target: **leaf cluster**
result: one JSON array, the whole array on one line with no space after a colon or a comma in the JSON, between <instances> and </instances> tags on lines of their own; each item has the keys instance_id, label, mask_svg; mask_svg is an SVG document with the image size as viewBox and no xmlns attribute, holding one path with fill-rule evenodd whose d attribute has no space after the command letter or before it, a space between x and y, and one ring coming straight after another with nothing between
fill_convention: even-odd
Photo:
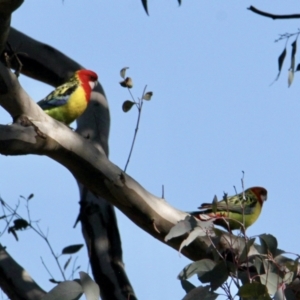
<instances>
[{"instance_id":1,"label":"leaf cluster","mask_svg":"<svg viewBox=\"0 0 300 300\"><path fill-rule=\"evenodd\" d=\"M269 300L274 299L289 300L293 300L297 299L293 287L293 282L297 277L298 272L299 256L297 255L295 260L289 259L283 264L278 262L283 252L277 248L277 241L275 237L269 234L262 234L254 238L249 239L244 235L245 242L243 247L237 252L231 249L230 253L220 253L216 252L212 259L205 258L187 265L178 276L182 286L187 294L183 300L202 299L215 299L220 295L216 290L220 288L224 291L228 299L233 299L236 295L241 299L258 300ZM187 280L194 275L198 276L199 281L204 285L197 287ZM236 287L237 293L234 297L232 294L232 284ZM260 245L254 243L257 238L260 242ZM211 245L214 250L216 249L216 245ZM255 251L250 251L254 247Z\"/></svg>"}]
</instances>

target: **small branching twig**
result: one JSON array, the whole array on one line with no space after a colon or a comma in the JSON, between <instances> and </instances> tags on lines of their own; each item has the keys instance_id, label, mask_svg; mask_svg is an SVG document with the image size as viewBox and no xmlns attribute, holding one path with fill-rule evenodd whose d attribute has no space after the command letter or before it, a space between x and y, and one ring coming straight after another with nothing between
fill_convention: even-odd
<instances>
[{"instance_id":1,"label":"small branching twig","mask_svg":"<svg viewBox=\"0 0 300 300\"><path fill-rule=\"evenodd\" d=\"M296 19L300 18L300 14L296 14L282 15L273 14L268 12L262 11L258 9L253 6L251 6L247 9L255 13L265 17L272 18L273 20L278 19Z\"/></svg>"},{"instance_id":2,"label":"small branching twig","mask_svg":"<svg viewBox=\"0 0 300 300\"><path fill-rule=\"evenodd\" d=\"M31 228L32 228L42 237L48 246L52 255L54 258L60 271L62 276L65 281L66 279L66 278L63 270L60 264L58 259L59 257L60 256L55 254L53 249L47 237L40 228L38 224L37 223L38 230L36 230L31 224Z\"/></svg>"},{"instance_id":3,"label":"small branching twig","mask_svg":"<svg viewBox=\"0 0 300 300\"><path fill-rule=\"evenodd\" d=\"M142 111L143 103L143 98L145 94L145 92L147 85L146 85L143 92L142 98L137 99L139 100L138 102L134 101L137 108L138 110L138 116L136 125L132 142L130 150L126 164L124 170L125 173L128 166L132 153L134 146L138 131L139 127L140 120ZM134 100L134 99L131 92L129 88L128 89L133 99Z\"/></svg>"},{"instance_id":4,"label":"small branching twig","mask_svg":"<svg viewBox=\"0 0 300 300\"><path fill-rule=\"evenodd\" d=\"M33 197L32 193L26 200L26 198L22 196L27 202L26 206L28 217L28 222L20 215L16 212L20 204L18 201L18 203L15 209L14 209L7 203L2 199L1 200L2 209L6 208L11 214L10 220L9 221L5 220L7 222L6 226L6 230L9 226L9 225L14 217L16 217L21 220L25 220L23 221L26 222L26 227L29 227L36 233L45 241L49 248L56 262L64 280L66 280L66 278L58 260L59 256L55 254L53 249L47 237L40 228L37 221L36 224L37 228L36 228L31 224L33 223L30 217L29 200ZM12 229L11 232L15 235L13 231ZM48 269L46 268L47 272L49 273Z\"/></svg>"},{"instance_id":5,"label":"small branching twig","mask_svg":"<svg viewBox=\"0 0 300 300\"><path fill-rule=\"evenodd\" d=\"M298 29L298 31L294 33L291 33L279 34L279 38L274 41L274 42L278 42L282 40L286 40L286 44L287 42L290 38L294 36L298 36L300 33L300 29Z\"/></svg>"},{"instance_id":6,"label":"small branching twig","mask_svg":"<svg viewBox=\"0 0 300 300\"><path fill-rule=\"evenodd\" d=\"M6 222L6 225L3 230L0 234L1 237L6 231L9 227L11 223L15 216L17 216L17 211L20 205L20 203L19 199L15 209L11 208L1 197L0 200L0 201L4 217L5 218L1 218ZM6 215L5 209L7 209L9 211L9 215Z\"/></svg>"},{"instance_id":7,"label":"small branching twig","mask_svg":"<svg viewBox=\"0 0 300 300\"><path fill-rule=\"evenodd\" d=\"M127 88L132 100L126 100L123 104L122 108L124 112L128 112L134 105L137 107L138 111L138 115L135 129L134 134L129 153L124 169L124 172L126 172L133 150L137 135L137 134L139 127L144 100L150 100L153 94L152 92L146 92L147 84L145 87L142 94L141 98L138 98L138 101L136 101L130 89L133 87L133 83L131 78L129 77L125 77L126 71L129 67L124 67L126 68L121 69L120 74L121 76L124 80L120 82L120 86Z\"/></svg>"},{"instance_id":8,"label":"small branching twig","mask_svg":"<svg viewBox=\"0 0 300 300\"><path fill-rule=\"evenodd\" d=\"M53 276L47 267L45 263L46 262L44 262L42 257L40 257L42 263L49 275L53 280L54 278Z\"/></svg>"}]
</instances>

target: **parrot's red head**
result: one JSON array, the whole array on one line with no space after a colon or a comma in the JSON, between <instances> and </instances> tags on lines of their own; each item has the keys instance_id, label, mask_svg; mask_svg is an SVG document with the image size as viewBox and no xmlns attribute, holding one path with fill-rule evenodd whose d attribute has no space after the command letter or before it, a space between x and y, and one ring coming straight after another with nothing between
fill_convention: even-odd
<instances>
[{"instance_id":1,"label":"parrot's red head","mask_svg":"<svg viewBox=\"0 0 300 300\"><path fill-rule=\"evenodd\" d=\"M267 190L265 188L261 187L253 187L248 190L250 190L255 194L258 200L261 205L262 206L265 200L266 202L267 198Z\"/></svg>"},{"instance_id":2,"label":"parrot's red head","mask_svg":"<svg viewBox=\"0 0 300 300\"><path fill-rule=\"evenodd\" d=\"M97 83L98 77L96 73L90 70L80 70L76 72L76 74L84 90L85 90L87 102L88 101L90 100L90 94L93 89L96 85Z\"/></svg>"}]
</instances>

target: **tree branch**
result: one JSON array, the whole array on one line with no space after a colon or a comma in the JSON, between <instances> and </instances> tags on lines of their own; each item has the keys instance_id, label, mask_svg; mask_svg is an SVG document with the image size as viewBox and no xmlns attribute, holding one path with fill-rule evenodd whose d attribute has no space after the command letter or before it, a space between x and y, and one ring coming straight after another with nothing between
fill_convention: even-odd
<instances>
[{"instance_id":1,"label":"tree branch","mask_svg":"<svg viewBox=\"0 0 300 300\"><path fill-rule=\"evenodd\" d=\"M0 54L1 54L5 47L10 28L11 16L12 12L18 8L23 2L25 0L0 0Z\"/></svg>"},{"instance_id":2,"label":"tree branch","mask_svg":"<svg viewBox=\"0 0 300 300\"><path fill-rule=\"evenodd\" d=\"M0 285L1 289L5 292L10 299L15 300L36 300L41 299L47 293L42 290L30 276L6 251L4 247L0 243Z\"/></svg>"},{"instance_id":3,"label":"tree branch","mask_svg":"<svg viewBox=\"0 0 300 300\"><path fill-rule=\"evenodd\" d=\"M277 15L262 11L258 9L253 6L251 6L247 9L255 13L265 17L272 18L273 20L278 19L295 19L300 18L300 14L281 15Z\"/></svg>"}]
</instances>

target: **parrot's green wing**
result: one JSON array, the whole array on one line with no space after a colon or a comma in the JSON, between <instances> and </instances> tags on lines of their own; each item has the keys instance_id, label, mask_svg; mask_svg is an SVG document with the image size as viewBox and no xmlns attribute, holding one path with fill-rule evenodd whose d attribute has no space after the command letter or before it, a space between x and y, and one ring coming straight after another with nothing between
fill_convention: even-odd
<instances>
[{"instance_id":1,"label":"parrot's green wing","mask_svg":"<svg viewBox=\"0 0 300 300\"><path fill-rule=\"evenodd\" d=\"M44 110L53 108L65 105L68 101L70 97L71 94L76 90L78 86L78 82L74 81L70 81L66 83L56 88L56 89L43 99L38 102L37 104Z\"/></svg>"},{"instance_id":2,"label":"parrot's green wing","mask_svg":"<svg viewBox=\"0 0 300 300\"><path fill-rule=\"evenodd\" d=\"M253 214L256 205L258 200L255 196L247 195L245 195L246 200L243 200L243 196L239 194L231 197L228 197L227 200L223 200L219 202L217 202L216 207L215 206L216 211L226 211L235 212L241 214L248 215ZM212 204L204 203L199 208L199 209L212 211Z\"/></svg>"}]
</instances>

